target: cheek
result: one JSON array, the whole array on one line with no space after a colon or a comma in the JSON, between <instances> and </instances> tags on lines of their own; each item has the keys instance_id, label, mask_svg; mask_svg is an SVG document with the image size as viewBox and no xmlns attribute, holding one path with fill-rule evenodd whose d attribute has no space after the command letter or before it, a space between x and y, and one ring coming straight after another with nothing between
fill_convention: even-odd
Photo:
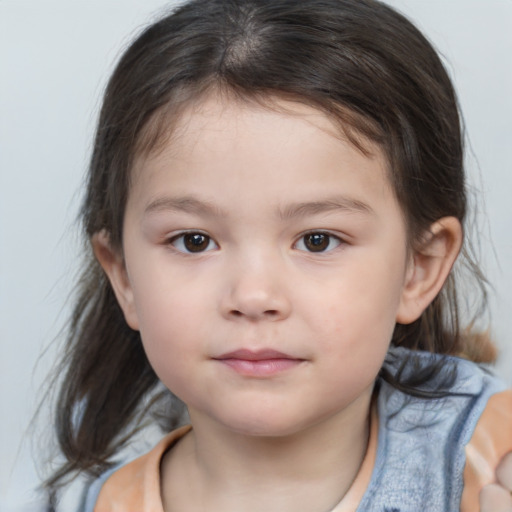
<instances>
[{"instance_id":1,"label":"cheek","mask_svg":"<svg viewBox=\"0 0 512 512\"><path fill-rule=\"evenodd\" d=\"M157 367L165 367L166 363L179 356L180 360L185 364L189 354L203 344L208 330L208 322L205 316L204 304L207 300L200 287L181 282L177 276L163 276L159 275L149 276L145 274L144 279L136 280L138 286L134 291L135 303L142 340L148 357L158 374Z\"/></svg>"},{"instance_id":2,"label":"cheek","mask_svg":"<svg viewBox=\"0 0 512 512\"><path fill-rule=\"evenodd\" d=\"M401 286L397 285L398 279L382 279L382 273L380 279L368 274L366 278L361 279L361 274L355 274L351 277L341 276L339 280L322 289L315 292L314 297L309 298L310 304L315 305L309 311L316 316L317 327L325 332L332 332L335 337L340 336L344 337L347 333L360 331L369 333L374 339L380 335L386 337L394 328L396 315L401 295Z\"/></svg>"},{"instance_id":3,"label":"cheek","mask_svg":"<svg viewBox=\"0 0 512 512\"><path fill-rule=\"evenodd\" d=\"M143 311L143 318L140 325L141 340L148 359L151 366L163 384L182 400L187 401L187 393L189 392L192 363L204 353L204 328L202 324L192 317L191 310L182 300L169 300L167 308L160 303L153 309Z\"/></svg>"},{"instance_id":4,"label":"cheek","mask_svg":"<svg viewBox=\"0 0 512 512\"><path fill-rule=\"evenodd\" d=\"M303 314L307 316L314 332L318 332L318 343L322 343L322 349L334 365L338 365L357 380L357 373L361 371L377 374L388 349L395 325L397 309L400 302L401 282L401 271L398 267L390 271L382 266L365 265L359 272L354 272L349 275L344 274L333 280L321 290L317 290L308 300L312 307Z\"/></svg>"},{"instance_id":5,"label":"cheek","mask_svg":"<svg viewBox=\"0 0 512 512\"><path fill-rule=\"evenodd\" d=\"M387 308L386 304L376 303L367 296L366 300L360 300L338 301L339 309L332 308L329 317L325 319L324 324L326 328L322 350L329 366L325 371L325 378L329 380L327 386L333 389L344 389L348 396L357 396L362 390L372 386L382 366L388 350L395 324L393 310ZM381 307L380 312L375 311L375 306Z\"/></svg>"}]
</instances>

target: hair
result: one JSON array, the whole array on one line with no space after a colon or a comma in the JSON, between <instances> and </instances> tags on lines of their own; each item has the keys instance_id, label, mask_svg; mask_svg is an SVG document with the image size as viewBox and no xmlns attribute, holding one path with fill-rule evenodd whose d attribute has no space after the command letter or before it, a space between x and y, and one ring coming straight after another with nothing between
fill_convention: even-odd
<instances>
[{"instance_id":1,"label":"hair","mask_svg":"<svg viewBox=\"0 0 512 512\"><path fill-rule=\"evenodd\" d=\"M364 152L364 139L376 143L387 157L389 177L405 218L410 246L417 247L433 222L445 216L454 216L465 226L467 203L463 157L463 139L458 104L450 78L432 45L405 17L377 0L191 0L145 29L123 54L107 86L97 128L81 218L87 246L87 260L77 287L77 298L60 367L62 380L56 415L57 438L66 461L47 482L50 489L78 471L100 472L140 425L160 396L156 391L159 382L144 353L139 333L129 328L104 273L93 256L90 241L96 233L106 232L113 248L122 252L123 221L134 158L156 151L162 140L167 140L183 109L215 90L240 101L257 101L272 108L272 98L284 98L317 108L338 122L347 137ZM396 325L391 344L416 350L464 356L477 362L493 359L492 345L485 336L471 333L472 317L462 328L460 299L453 271L444 287L418 320L409 325ZM439 363L407 380L383 371L380 377L405 392L422 397L421 384L440 371ZM464 264L483 293L482 307L485 303L485 280L467 250L463 250ZM174 425L177 418L170 416L167 427Z\"/></svg>"}]
</instances>

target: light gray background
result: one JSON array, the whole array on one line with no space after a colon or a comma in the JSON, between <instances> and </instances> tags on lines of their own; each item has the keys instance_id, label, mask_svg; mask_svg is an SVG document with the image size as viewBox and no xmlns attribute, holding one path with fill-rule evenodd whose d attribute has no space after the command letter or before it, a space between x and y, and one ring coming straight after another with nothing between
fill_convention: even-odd
<instances>
[{"instance_id":1,"label":"light gray background","mask_svg":"<svg viewBox=\"0 0 512 512\"><path fill-rule=\"evenodd\" d=\"M31 454L40 454L47 442L27 433L29 421L39 399L43 379L54 358L54 348L41 357L43 349L57 336L69 312L67 299L76 269L79 250L74 223L79 202L82 176L86 167L100 95L115 58L137 30L169 3L162 0L0 0L0 402L0 512L39 510L33 488L39 482ZM443 54L459 91L470 143L469 164L475 186L484 190L485 203L479 200L481 234L479 238L489 276L496 288L492 302L493 335L503 349L497 370L512 385L512 327L509 320L512 313L512 171L510 152L512 148L512 0L388 0L415 20ZM41 420L37 427L42 432L49 429Z\"/></svg>"}]
</instances>

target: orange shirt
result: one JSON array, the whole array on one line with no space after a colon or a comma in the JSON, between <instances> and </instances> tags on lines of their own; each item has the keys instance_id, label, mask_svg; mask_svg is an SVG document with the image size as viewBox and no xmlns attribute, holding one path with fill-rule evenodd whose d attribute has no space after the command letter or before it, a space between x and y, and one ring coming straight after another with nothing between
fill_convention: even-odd
<instances>
[{"instance_id":1,"label":"orange shirt","mask_svg":"<svg viewBox=\"0 0 512 512\"><path fill-rule=\"evenodd\" d=\"M492 396L478 422L471 440L466 447L466 463L464 473L464 489L461 502L461 512L479 512L478 495L483 486L494 481L494 471L500 460L507 452L512 451L512 389ZM164 453L192 428L187 425L169 434L151 451L119 469L108 478L101 490L93 512L164 512L161 498L160 483L160 463ZM368 448L359 472L350 488L341 502L331 512L355 512L371 479L378 443L378 419L375 412L372 417Z\"/></svg>"}]
</instances>

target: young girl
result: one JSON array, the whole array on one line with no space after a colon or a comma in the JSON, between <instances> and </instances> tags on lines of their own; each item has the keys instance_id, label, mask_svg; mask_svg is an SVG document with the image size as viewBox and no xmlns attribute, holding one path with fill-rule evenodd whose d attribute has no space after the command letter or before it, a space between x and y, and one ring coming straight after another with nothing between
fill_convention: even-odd
<instances>
[{"instance_id":1,"label":"young girl","mask_svg":"<svg viewBox=\"0 0 512 512\"><path fill-rule=\"evenodd\" d=\"M192 0L146 30L124 53L107 87L93 152L82 216L92 254L83 275L71 328L57 418L58 438L67 462L48 483L52 490L77 470L100 476L89 488L82 507L86 512L255 511L479 511L479 490L493 482L500 459L512 448L512 393L477 363L493 360L492 345L471 329L474 318L463 319L453 265L463 245L466 202L460 120L452 85L434 49L410 23L384 4L371 0ZM164 405L167 434L151 452L129 463L115 457L147 417L161 413ZM501 485L482 497L482 507L510 506L508 460L497 469ZM483 281L467 250L462 249L463 262L480 287ZM183 421L180 404L186 404L188 417ZM159 381L170 391L159 394Z\"/></svg>"}]
</instances>

